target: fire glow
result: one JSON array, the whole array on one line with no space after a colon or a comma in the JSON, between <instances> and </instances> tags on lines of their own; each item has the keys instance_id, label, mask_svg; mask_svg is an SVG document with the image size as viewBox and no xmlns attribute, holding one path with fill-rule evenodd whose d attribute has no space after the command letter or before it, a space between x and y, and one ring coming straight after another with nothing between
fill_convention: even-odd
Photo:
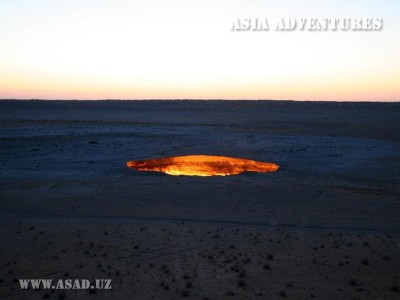
<instances>
[{"instance_id":1,"label":"fire glow","mask_svg":"<svg viewBox=\"0 0 400 300\"><path fill-rule=\"evenodd\" d=\"M277 171L279 167L277 164L257 161L246 159L221 156L199 155L190 155L186 156L179 156L144 160L128 161L127 164L128 167L140 171L151 171L162 172L171 175L177 176L181 175L188 176L223 176L236 175L245 172L272 172Z\"/></svg>"}]
</instances>

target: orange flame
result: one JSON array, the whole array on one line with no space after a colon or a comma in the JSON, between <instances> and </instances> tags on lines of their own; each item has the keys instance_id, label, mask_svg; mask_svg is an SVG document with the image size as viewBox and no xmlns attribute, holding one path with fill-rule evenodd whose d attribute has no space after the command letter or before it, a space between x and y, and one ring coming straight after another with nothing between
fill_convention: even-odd
<instances>
[{"instance_id":1,"label":"orange flame","mask_svg":"<svg viewBox=\"0 0 400 300\"><path fill-rule=\"evenodd\" d=\"M189 155L187 156L181 156L143 160L130 161L126 162L128 167L141 171L153 171L162 172L170 175L203 176L219 176L236 175L246 171L253 172L270 172L277 171L279 167L278 164L262 162L246 159L221 156L197 155Z\"/></svg>"}]
</instances>

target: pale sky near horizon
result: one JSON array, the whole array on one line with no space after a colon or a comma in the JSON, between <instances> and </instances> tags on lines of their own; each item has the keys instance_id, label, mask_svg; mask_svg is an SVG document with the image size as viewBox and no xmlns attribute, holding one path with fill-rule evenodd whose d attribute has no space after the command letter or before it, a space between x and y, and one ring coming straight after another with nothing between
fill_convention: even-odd
<instances>
[{"instance_id":1,"label":"pale sky near horizon","mask_svg":"<svg viewBox=\"0 0 400 300\"><path fill-rule=\"evenodd\" d=\"M247 1L187 0L148 0L126 1L83 0L55 1L8 1L0 0L0 99L12 98L23 99L37 98L44 99L255 99L400 101L400 0L357 0L353 1L335 0L278 1L262 0ZM275 20L282 18L383 18L383 29L379 31L303 31L283 32L275 31ZM270 30L265 32L231 32L232 23L239 18L268 18Z\"/></svg>"}]
</instances>

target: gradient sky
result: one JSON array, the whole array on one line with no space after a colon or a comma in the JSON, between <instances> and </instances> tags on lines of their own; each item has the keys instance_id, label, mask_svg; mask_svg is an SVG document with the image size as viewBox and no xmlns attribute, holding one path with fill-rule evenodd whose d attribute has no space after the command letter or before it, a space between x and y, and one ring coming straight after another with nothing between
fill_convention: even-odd
<instances>
[{"instance_id":1,"label":"gradient sky","mask_svg":"<svg viewBox=\"0 0 400 300\"><path fill-rule=\"evenodd\" d=\"M305 1L233 0L229 1L207 0L146 0L124 1L79 0L55 1L0 0L0 98L89 99L183 99L266 99L400 101L400 0L347 0ZM276 32L271 22L269 32L234 32L230 30L234 19L247 17L275 19L294 17L336 17L343 18L370 17L383 18L384 30L372 32L299 32Z\"/></svg>"}]
</instances>

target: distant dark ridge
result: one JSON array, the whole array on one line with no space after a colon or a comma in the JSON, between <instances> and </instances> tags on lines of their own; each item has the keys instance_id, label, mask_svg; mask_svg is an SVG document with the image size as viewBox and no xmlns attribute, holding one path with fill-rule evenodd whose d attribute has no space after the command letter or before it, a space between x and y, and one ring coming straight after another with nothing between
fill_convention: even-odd
<instances>
[{"instance_id":1,"label":"distant dark ridge","mask_svg":"<svg viewBox=\"0 0 400 300\"><path fill-rule=\"evenodd\" d=\"M17 109L22 109L26 110L46 108L60 110L64 109L69 110L92 108L99 108L104 111L113 110L124 109L128 110L133 108L146 110L150 109L162 111L170 109L177 110L193 109L209 111L210 110L224 110L228 109L255 110L263 109L270 110L281 109L297 111L324 110L327 108L340 110L347 109L357 110L361 108L366 109L374 109L382 111L398 111L400 108L400 102L375 102L369 101L361 102L351 101L353 102L331 101L306 101L284 100L239 100L213 99L208 100L190 99L162 100L155 99L153 100L111 100L107 99L103 100L56 100L34 99L29 100L23 99L4 99L0 101L0 114L5 112L5 108L14 111Z\"/></svg>"}]
</instances>

